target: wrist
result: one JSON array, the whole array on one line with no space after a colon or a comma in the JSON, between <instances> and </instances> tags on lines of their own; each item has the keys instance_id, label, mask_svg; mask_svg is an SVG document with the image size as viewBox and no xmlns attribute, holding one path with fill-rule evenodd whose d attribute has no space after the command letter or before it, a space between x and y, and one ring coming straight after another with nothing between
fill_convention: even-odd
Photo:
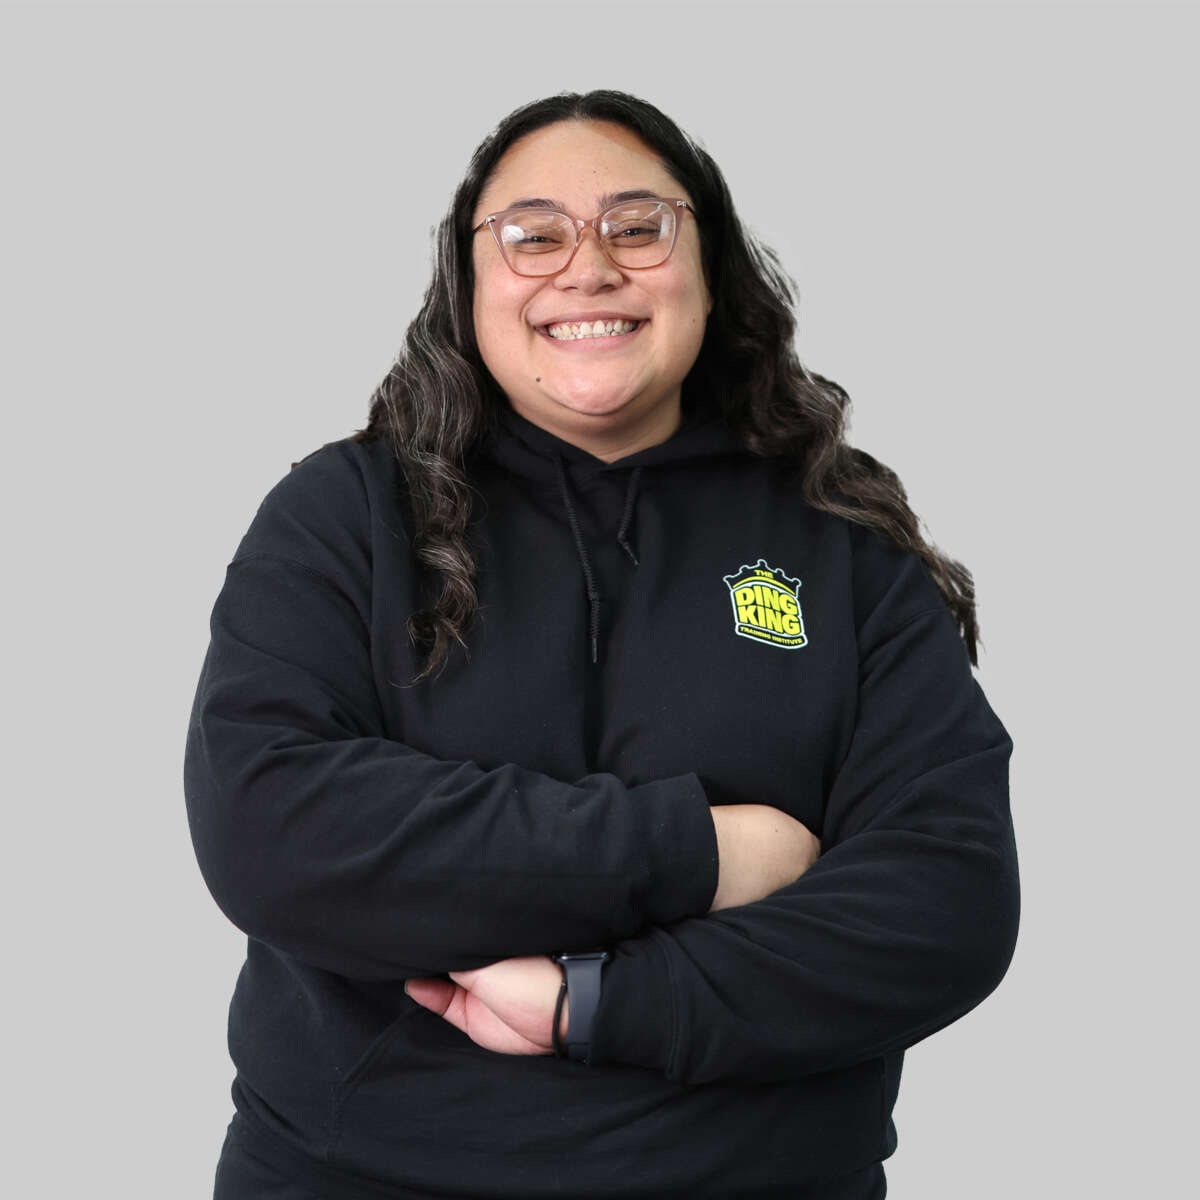
<instances>
[{"instance_id":1,"label":"wrist","mask_svg":"<svg viewBox=\"0 0 1200 1200\"><path fill-rule=\"evenodd\" d=\"M590 1062L590 1032L600 1000L602 968L612 958L607 950L597 949L588 951L558 952L549 956L564 971L552 1027L555 1055L586 1063Z\"/></svg>"},{"instance_id":2,"label":"wrist","mask_svg":"<svg viewBox=\"0 0 1200 1200\"><path fill-rule=\"evenodd\" d=\"M569 1029L569 989L565 987L566 982L564 978L562 987L560 990L564 992L558 1030L560 1043L565 1045Z\"/></svg>"}]
</instances>

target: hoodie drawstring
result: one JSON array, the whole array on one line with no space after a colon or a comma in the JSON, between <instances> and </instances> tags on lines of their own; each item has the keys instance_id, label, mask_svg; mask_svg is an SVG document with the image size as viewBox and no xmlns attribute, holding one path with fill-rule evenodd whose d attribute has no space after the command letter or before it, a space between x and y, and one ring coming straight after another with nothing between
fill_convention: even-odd
<instances>
[{"instance_id":1,"label":"hoodie drawstring","mask_svg":"<svg viewBox=\"0 0 1200 1200\"><path fill-rule=\"evenodd\" d=\"M591 661L595 664L598 660L599 611L602 600L597 588L592 568L571 496L563 456L556 453L555 458L563 501L566 509L583 571L590 608L590 629ZM634 564L638 566L638 559L628 540L626 532L631 519L641 468L636 466L631 473L628 485L624 513L617 539Z\"/></svg>"},{"instance_id":2,"label":"hoodie drawstring","mask_svg":"<svg viewBox=\"0 0 1200 1200\"><path fill-rule=\"evenodd\" d=\"M639 565L639 561L626 536L626 531L631 518L637 490L637 486L642 469L639 465L632 470L628 485L624 514L617 537L619 543L629 556L635 565Z\"/></svg>"}]
</instances>

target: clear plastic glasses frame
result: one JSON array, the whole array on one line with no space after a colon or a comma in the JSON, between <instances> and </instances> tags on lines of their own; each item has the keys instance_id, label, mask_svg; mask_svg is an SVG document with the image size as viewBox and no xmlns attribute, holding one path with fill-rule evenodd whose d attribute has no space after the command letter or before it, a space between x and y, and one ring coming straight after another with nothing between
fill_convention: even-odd
<instances>
[{"instance_id":1,"label":"clear plastic glasses frame","mask_svg":"<svg viewBox=\"0 0 1200 1200\"><path fill-rule=\"evenodd\" d=\"M606 257L620 270L633 270L652 269L667 261L673 251L677 239L680 223L676 214L678 209L687 209L695 215L693 206L684 199L646 196L638 200L628 200L609 207L590 220L576 218L557 210L536 208L539 213L546 216L560 216L574 227L575 242L565 263L560 267L547 271L529 271L519 269L503 242L499 229L505 219L516 212L530 211L531 206L522 206L487 215L471 232L475 234L485 228L489 228L507 266L516 274L527 277L546 277L558 274L567 269L579 248L583 228L591 226ZM601 222L612 212L630 205L653 201L669 206L667 210L672 219L670 243L662 259L653 264L634 266L617 263L600 231ZM535 262L537 256L530 256Z\"/></svg>"}]
</instances>

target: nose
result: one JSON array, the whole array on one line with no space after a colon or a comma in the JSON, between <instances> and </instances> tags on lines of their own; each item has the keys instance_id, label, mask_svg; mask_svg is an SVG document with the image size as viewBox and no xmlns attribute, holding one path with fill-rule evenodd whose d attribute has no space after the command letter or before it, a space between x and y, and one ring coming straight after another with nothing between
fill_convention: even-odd
<instances>
[{"instance_id":1,"label":"nose","mask_svg":"<svg viewBox=\"0 0 1200 1200\"><path fill-rule=\"evenodd\" d=\"M623 281L622 273L603 250L597 231L589 225L584 227L579 233L579 243L568 266L555 277L556 286L564 288L574 287L584 291L594 291L607 284L618 285Z\"/></svg>"}]
</instances>

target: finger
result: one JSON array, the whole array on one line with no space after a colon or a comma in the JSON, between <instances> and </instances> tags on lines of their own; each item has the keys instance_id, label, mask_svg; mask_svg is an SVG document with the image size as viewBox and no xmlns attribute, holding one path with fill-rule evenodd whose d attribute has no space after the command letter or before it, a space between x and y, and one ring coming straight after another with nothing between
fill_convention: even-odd
<instances>
[{"instance_id":1,"label":"finger","mask_svg":"<svg viewBox=\"0 0 1200 1200\"><path fill-rule=\"evenodd\" d=\"M449 972L451 979L507 1019L520 1019L519 1014L525 1014L526 1018L540 1011L547 989L556 997L558 983L561 979L561 969L546 956L521 956L495 962L486 967L463 971Z\"/></svg>"},{"instance_id":2,"label":"finger","mask_svg":"<svg viewBox=\"0 0 1200 1200\"><path fill-rule=\"evenodd\" d=\"M445 1016L448 1009L453 1003L455 995L460 989L452 982L436 977L410 979L405 982L404 989L411 999L441 1016Z\"/></svg>"},{"instance_id":3,"label":"finger","mask_svg":"<svg viewBox=\"0 0 1200 1200\"><path fill-rule=\"evenodd\" d=\"M465 1031L477 1044L501 1053L527 1055L548 1053L546 1047L527 1038L484 1004L468 1001L464 1008Z\"/></svg>"},{"instance_id":4,"label":"finger","mask_svg":"<svg viewBox=\"0 0 1200 1200\"><path fill-rule=\"evenodd\" d=\"M461 987L454 986L452 998L440 1014L445 1021L459 1030L480 1046L498 1052L512 1054L540 1054L546 1052L545 1048L521 1035L484 1004Z\"/></svg>"},{"instance_id":5,"label":"finger","mask_svg":"<svg viewBox=\"0 0 1200 1200\"><path fill-rule=\"evenodd\" d=\"M468 994L463 988L447 981L440 981L448 991L440 996L437 1007L431 1008L448 1023L469 1036L467 1013Z\"/></svg>"}]
</instances>

